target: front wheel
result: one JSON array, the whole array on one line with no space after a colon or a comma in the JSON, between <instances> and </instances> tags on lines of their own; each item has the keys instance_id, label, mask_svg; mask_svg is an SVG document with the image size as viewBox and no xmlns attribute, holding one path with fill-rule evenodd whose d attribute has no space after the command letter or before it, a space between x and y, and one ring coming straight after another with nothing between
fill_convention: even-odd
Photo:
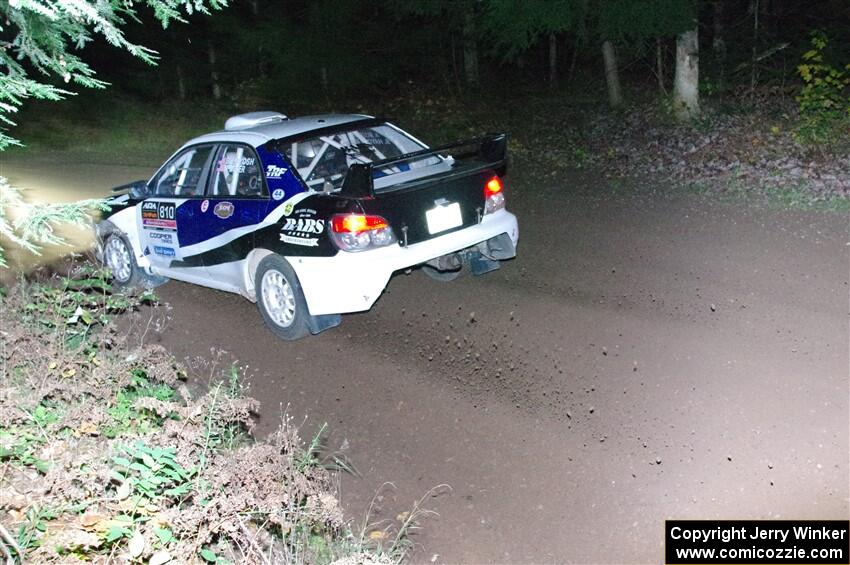
<instances>
[{"instance_id":1,"label":"front wheel","mask_svg":"<svg viewBox=\"0 0 850 565\"><path fill-rule=\"evenodd\" d=\"M103 249L103 264L111 271L113 284L119 287L134 290L141 287L148 288L154 288L169 280L160 276L147 274L137 264L132 248L125 237L120 232L114 232L106 238Z\"/></svg>"},{"instance_id":2,"label":"front wheel","mask_svg":"<svg viewBox=\"0 0 850 565\"><path fill-rule=\"evenodd\" d=\"M103 263L111 271L114 284L120 287L130 288L134 288L140 285L142 274L137 264L131 248L124 237L117 233L114 233L108 236L104 245L103 256Z\"/></svg>"},{"instance_id":3,"label":"front wheel","mask_svg":"<svg viewBox=\"0 0 850 565\"><path fill-rule=\"evenodd\" d=\"M285 340L295 340L310 334L308 323L309 314L300 284L294 271L288 262L280 256L270 255L260 262L255 275L255 281L258 306L265 323L276 335Z\"/></svg>"}]
</instances>

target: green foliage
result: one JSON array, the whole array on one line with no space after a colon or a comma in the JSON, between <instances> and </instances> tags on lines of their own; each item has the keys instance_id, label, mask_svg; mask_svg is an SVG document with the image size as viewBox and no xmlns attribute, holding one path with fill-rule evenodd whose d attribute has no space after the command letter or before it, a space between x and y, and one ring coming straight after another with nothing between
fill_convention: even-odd
<instances>
[{"instance_id":1,"label":"green foliage","mask_svg":"<svg viewBox=\"0 0 850 565\"><path fill-rule=\"evenodd\" d=\"M528 49L544 34L570 32L580 36L584 36L587 12L587 1L580 0L491 0L487 5L483 20L485 27L492 32L487 35L496 52L505 60L511 60Z\"/></svg>"},{"instance_id":2,"label":"green foliage","mask_svg":"<svg viewBox=\"0 0 850 565\"><path fill-rule=\"evenodd\" d=\"M217 553L208 548L203 548L199 550L198 554L205 562L213 564L222 565L226 565L231 562L223 557L216 554Z\"/></svg>"},{"instance_id":3,"label":"green foliage","mask_svg":"<svg viewBox=\"0 0 850 565\"><path fill-rule=\"evenodd\" d=\"M143 398L151 398L165 402L173 400L175 395L175 389L161 383L151 383L142 369L135 369L133 374L131 385L116 393L114 404L106 410L111 419L109 423L103 426L102 430L105 436L111 438L128 435L145 435L161 426L164 418L148 410L136 408L136 400Z\"/></svg>"},{"instance_id":4,"label":"green foliage","mask_svg":"<svg viewBox=\"0 0 850 565\"><path fill-rule=\"evenodd\" d=\"M176 461L177 450L173 448L150 447L141 441L136 441L130 446L120 447L124 455L113 457L112 477L120 483L124 489L129 488L126 492L136 507L161 506L165 499L178 499L188 494L192 489L192 478L195 474L195 469L186 469Z\"/></svg>"},{"instance_id":5,"label":"green foliage","mask_svg":"<svg viewBox=\"0 0 850 565\"><path fill-rule=\"evenodd\" d=\"M50 462L42 458L38 455L48 442L48 431L60 418L60 412L55 408L42 403L30 411L22 409L29 422L0 429L0 461L8 461L36 469L39 473L44 474L50 469Z\"/></svg>"},{"instance_id":6,"label":"green foliage","mask_svg":"<svg viewBox=\"0 0 850 565\"><path fill-rule=\"evenodd\" d=\"M23 309L23 320L38 327L40 331L58 331L63 334L65 347L75 350L85 346L93 330L108 323L110 316L135 309L142 304L155 302L156 296L150 291L146 291L141 294L132 296L115 293L109 281L109 270L91 265L82 265L73 271L71 275L60 278L56 284L34 283L28 290L28 299ZM95 358L91 353L89 362Z\"/></svg>"},{"instance_id":7,"label":"green foliage","mask_svg":"<svg viewBox=\"0 0 850 565\"><path fill-rule=\"evenodd\" d=\"M166 28L172 20L183 21L183 16L196 12L209 13L205 0L107 0L101 1L81 0L18 0L0 2L0 15L3 19L4 48L0 52L0 121L8 126L15 125L10 116L28 99L58 100L72 93L52 85L46 81L55 80L88 88L103 88L108 84L96 78L94 69L80 57L79 52L97 37L147 63L154 64L157 59L157 52L128 40L122 30L129 19L137 20L138 7L143 6L151 10L155 18ZM0 150L19 144L17 140L0 131ZM216 10L226 5L226 0L209 0L209 6ZM30 77L32 73L45 78L43 83Z\"/></svg>"},{"instance_id":8,"label":"green foliage","mask_svg":"<svg viewBox=\"0 0 850 565\"><path fill-rule=\"evenodd\" d=\"M795 133L796 140L807 145L823 148L833 146L845 140L850 130L850 95L847 90L850 83L850 64L839 67L826 60L825 54L828 44L827 38L823 33L815 32L811 38L811 49L802 54L802 63L797 66L797 70L804 84L802 91L796 98L799 105L801 122Z\"/></svg>"},{"instance_id":9,"label":"green foliage","mask_svg":"<svg viewBox=\"0 0 850 565\"><path fill-rule=\"evenodd\" d=\"M19 526L16 537L16 541L20 549L25 553L39 545L40 537L47 529L47 522L57 517L59 513L55 508L31 506L27 509L24 522Z\"/></svg>"},{"instance_id":10,"label":"green foliage","mask_svg":"<svg viewBox=\"0 0 850 565\"><path fill-rule=\"evenodd\" d=\"M31 204L24 201L19 188L11 186L5 177L0 176L0 236L21 247L28 252L39 255L43 245L64 245L66 241L55 233L54 226L58 223L81 226L90 225L93 212L110 210L103 200L94 199L62 204ZM0 267L8 267L3 247L0 244ZM16 218L12 219L12 210L15 210ZM0 76L0 90L4 79ZM0 133L0 143L2 140L2 133Z\"/></svg>"},{"instance_id":11,"label":"green foliage","mask_svg":"<svg viewBox=\"0 0 850 565\"><path fill-rule=\"evenodd\" d=\"M591 2L590 20L592 29L599 38L611 40L617 43L636 46L647 40L672 36L695 26L697 14L697 3L693 0L607 0Z\"/></svg>"}]
</instances>

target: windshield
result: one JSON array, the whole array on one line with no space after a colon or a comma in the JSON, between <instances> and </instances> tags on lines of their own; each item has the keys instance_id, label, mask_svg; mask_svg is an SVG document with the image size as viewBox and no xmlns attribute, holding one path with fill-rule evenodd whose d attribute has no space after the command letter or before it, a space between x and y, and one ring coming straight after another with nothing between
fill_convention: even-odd
<instances>
[{"instance_id":1,"label":"windshield","mask_svg":"<svg viewBox=\"0 0 850 565\"><path fill-rule=\"evenodd\" d=\"M336 189L340 187L350 165L354 163L366 163L396 157L427 148L425 146L391 125L383 124L330 133L285 144L281 149L291 163L298 171L301 177L312 190ZM431 155L423 158L404 162L394 166L374 171L375 179L383 178L402 173L409 173L443 163L441 157ZM325 185L330 182L331 188Z\"/></svg>"}]
</instances>

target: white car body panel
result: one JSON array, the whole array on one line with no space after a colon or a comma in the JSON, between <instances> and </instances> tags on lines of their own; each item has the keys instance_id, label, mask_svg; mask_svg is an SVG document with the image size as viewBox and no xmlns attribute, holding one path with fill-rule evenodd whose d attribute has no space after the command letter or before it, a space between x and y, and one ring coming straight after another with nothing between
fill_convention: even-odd
<instances>
[{"instance_id":1,"label":"white car body panel","mask_svg":"<svg viewBox=\"0 0 850 565\"><path fill-rule=\"evenodd\" d=\"M432 259L470 247L504 233L508 234L515 246L518 240L518 224L515 216L504 209L484 217L480 224L407 247L394 245L358 253L341 252L334 257L286 257L298 275L311 315L358 312L369 309L380 296L392 274L396 271L424 263Z\"/></svg>"}]
</instances>

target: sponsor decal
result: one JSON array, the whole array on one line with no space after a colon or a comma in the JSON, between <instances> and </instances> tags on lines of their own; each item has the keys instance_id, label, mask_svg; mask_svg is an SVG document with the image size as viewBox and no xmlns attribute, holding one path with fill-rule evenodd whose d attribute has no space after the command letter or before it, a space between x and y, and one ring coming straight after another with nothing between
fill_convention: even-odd
<instances>
[{"instance_id":1,"label":"sponsor decal","mask_svg":"<svg viewBox=\"0 0 850 565\"><path fill-rule=\"evenodd\" d=\"M284 198L285 193L283 189L277 188L279 189L275 189L272 193L272 198L275 200L280 200ZM291 205L289 205L290 207L290 213L291 211Z\"/></svg>"},{"instance_id":2,"label":"sponsor decal","mask_svg":"<svg viewBox=\"0 0 850 565\"><path fill-rule=\"evenodd\" d=\"M326 220L316 218L317 212L313 209L300 209L293 212L295 217L287 217L281 227L280 240L286 243L296 245L313 247L318 246L319 242L315 236L324 233ZM288 215L285 208L284 213ZM288 204L284 206L292 206Z\"/></svg>"},{"instance_id":3,"label":"sponsor decal","mask_svg":"<svg viewBox=\"0 0 850 565\"><path fill-rule=\"evenodd\" d=\"M245 157L237 158L237 154L228 152L218 160L216 171L221 173L228 174L238 173L240 174L244 173L247 167L253 167L255 163L255 157Z\"/></svg>"},{"instance_id":4,"label":"sponsor decal","mask_svg":"<svg viewBox=\"0 0 850 565\"><path fill-rule=\"evenodd\" d=\"M290 236L282 233L280 235L280 240L286 243L303 246L318 246L318 238L306 238Z\"/></svg>"},{"instance_id":5,"label":"sponsor decal","mask_svg":"<svg viewBox=\"0 0 850 565\"><path fill-rule=\"evenodd\" d=\"M281 231L287 233L310 234L319 234L323 233L325 225L325 220L321 220L310 218L287 218Z\"/></svg>"},{"instance_id":6,"label":"sponsor decal","mask_svg":"<svg viewBox=\"0 0 850 565\"><path fill-rule=\"evenodd\" d=\"M272 179L278 179L282 177L286 173L288 169L284 167L282 167L275 165L271 164L266 167L266 177Z\"/></svg>"},{"instance_id":7,"label":"sponsor decal","mask_svg":"<svg viewBox=\"0 0 850 565\"><path fill-rule=\"evenodd\" d=\"M172 247L158 246L154 245L154 250L155 254L162 256L169 257L175 257L175 251Z\"/></svg>"},{"instance_id":8,"label":"sponsor decal","mask_svg":"<svg viewBox=\"0 0 850 565\"><path fill-rule=\"evenodd\" d=\"M213 210L214 215L221 219L225 219L229 218L233 215L235 207L234 207L233 203L225 201L226 202L220 202L216 204Z\"/></svg>"},{"instance_id":9,"label":"sponsor decal","mask_svg":"<svg viewBox=\"0 0 850 565\"><path fill-rule=\"evenodd\" d=\"M165 202L147 201L142 204L142 220L143 228L149 229L176 230L176 205L172 202Z\"/></svg>"},{"instance_id":10,"label":"sponsor decal","mask_svg":"<svg viewBox=\"0 0 850 565\"><path fill-rule=\"evenodd\" d=\"M156 231L148 235L149 239L154 240L158 240L164 243L173 243L173 238L172 234L168 233Z\"/></svg>"},{"instance_id":11,"label":"sponsor decal","mask_svg":"<svg viewBox=\"0 0 850 565\"><path fill-rule=\"evenodd\" d=\"M207 199L203 200L200 206L200 209L202 213L206 213L209 207L209 201L210 200Z\"/></svg>"},{"instance_id":12,"label":"sponsor decal","mask_svg":"<svg viewBox=\"0 0 850 565\"><path fill-rule=\"evenodd\" d=\"M283 212L284 216L290 216L293 211L294 207L292 203L288 203L284 204Z\"/></svg>"}]
</instances>

